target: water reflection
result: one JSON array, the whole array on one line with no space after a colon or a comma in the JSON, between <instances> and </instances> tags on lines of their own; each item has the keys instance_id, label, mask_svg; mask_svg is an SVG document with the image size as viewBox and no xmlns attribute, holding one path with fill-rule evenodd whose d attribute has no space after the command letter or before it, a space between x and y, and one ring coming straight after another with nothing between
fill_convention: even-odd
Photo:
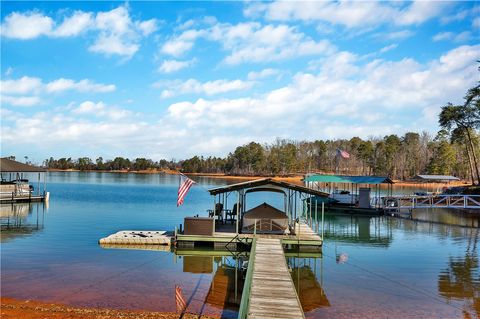
<instances>
[{"instance_id":1,"label":"water reflection","mask_svg":"<svg viewBox=\"0 0 480 319\"><path fill-rule=\"evenodd\" d=\"M29 235L41 230L44 228L45 212L46 206L42 203L14 203L12 204L0 205L0 242L6 242L20 236Z\"/></svg>"},{"instance_id":2,"label":"water reflection","mask_svg":"<svg viewBox=\"0 0 480 319\"><path fill-rule=\"evenodd\" d=\"M341 242L348 242L358 244L376 246L389 246L393 239L391 223L386 222L386 217L339 214L326 213L324 223L324 233L327 240L330 238Z\"/></svg>"},{"instance_id":3,"label":"water reflection","mask_svg":"<svg viewBox=\"0 0 480 319\"><path fill-rule=\"evenodd\" d=\"M291 274L295 288L296 288L298 296L304 312L310 312L319 308L330 307L330 303L322 287L323 277L323 273L322 269L318 270L318 268L322 265L323 261L321 258L297 258L291 257L287 259L287 263L292 270Z\"/></svg>"},{"instance_id":4,"label":"water reflection","mask_svg":"<svg viewBox=\"0 0 480 319\"><path fill-rule=\"evenodd\" d=\"M480 230L477 228L475 232L472 232L472 236L468 240L467 247L464 256L449 257L447 269L442 270L438 278L438 286L439 294L449 302L456 300L463 302L463 313L465 318L480 318L480 271L477 247Z\"/></svg>"},{"instance_id":5,"label":"water reflection","mask_svg":"<svg viewBox=\"0 0 480 319\"><path fill-rule=\"evenodd\" d=\"M480 227L480 213L467 210L459 209L452 209L440 208L430 209L415 209L412 211L411 218L415 220L432 222L445 224L450 225L454 225L466 227L473 227L477 228Z\"/></svg>"},{"instance_id":6,"label":"water reflection","mask_svg":"<svg viewBox=\"0 0 480 319\"><path fill-rule=\"evenodd\" d=\"M177 251L178 257L183 260L183 272L197 274L211 274L212 276L209 288L207 293L203 300L203 305L197 314L200 315L204 314L204 306L210 306L222 311L222 318L235 317L239 309L244 281L245 272L242 268L243 259L232 256L229 252L223 251L210 251L194 250L189 252L181 251ZM191 295L187 297L187 305L195 299L196 289L193 289Z\"/></svg>"}]
</instances>

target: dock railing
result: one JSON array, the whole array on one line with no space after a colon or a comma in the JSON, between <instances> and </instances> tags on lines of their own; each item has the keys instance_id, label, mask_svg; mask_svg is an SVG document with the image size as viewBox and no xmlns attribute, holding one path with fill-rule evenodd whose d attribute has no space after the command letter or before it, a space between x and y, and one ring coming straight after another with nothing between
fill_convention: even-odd
<instances>
[{"instance_id":1,"label":"dock railing","mask_svg":"<svg viewBox=\"0 0 480 319\"><path fill-rule=\"evenodd\" d=\"M251 249L249 257L248 266L242 293L238 316L238 319L246 319L248 315L249 308L250 302L250 295L252 283L253 276L253 272L255 265L256 238L253 238Z\"/></svg>"},{"instance_id":2,"label":"dock railing","mask_svg":"<svg viewBox=\"0 0 480 319\"><path fill-rule=\"evenodd\" d=\"M407 195L401 196L393 196L384 198L385 203L391 203L391 205L385 205L385 209L405 209L428 208L447 208L480 209L480 195L435 195L419 196L415 195L411 196Z\"/></svg>"}]
</instances>

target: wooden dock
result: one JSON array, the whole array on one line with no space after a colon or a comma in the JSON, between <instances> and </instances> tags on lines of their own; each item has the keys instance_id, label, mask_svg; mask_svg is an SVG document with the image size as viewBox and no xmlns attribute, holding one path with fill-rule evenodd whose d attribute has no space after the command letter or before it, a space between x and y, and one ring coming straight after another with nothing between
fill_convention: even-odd
<instances>
[{"instance_id":1,"label":"wooden dock","mask_svg":"<svg viewBox=\"0 0 480 319\"><path fill-rule=\"evenodd\" d=\"M0 199L0 204L20 203L37 202L41 202L45 201L46 196L42 195L17 195L13 194L15 195L5 196L1 196Z\"/></svg>"},{"instance_id":2,"label":"wooden dock","mask_svg":"<svg viewBox=\"0 0 480 319\"><path fill-rule=\"evenodd\" d=\"M323 243L321 238L310 226L303 222L296 223L292 228L293 232L289 234L260 234L244 233L236 234L232 226L227 227L223 226L218 226L216 231L211 235L187 235L178 233L176 236L177 247L190 249L194 247L196 243L214 243L214 247L219 248L225 248L226 243L235 244L235 237L247 243L251 243L254 238L279 239L283 245L297 248L305 250L320 250Z\"/></svg>"},{"instance_id":3,"label":"wooden dock","mask_svg":"<svg viewBox=\"0 0 480 319\"><path fill-rule=\"evenodd\" d=\"M255 319L256 318L289 318L296 319L305 317L287 265L281 240L268 238L258 238L256 240L253 258L254 260L253 266L250 293L248 299L247 318Z\"/></svg>"}]
</instances>

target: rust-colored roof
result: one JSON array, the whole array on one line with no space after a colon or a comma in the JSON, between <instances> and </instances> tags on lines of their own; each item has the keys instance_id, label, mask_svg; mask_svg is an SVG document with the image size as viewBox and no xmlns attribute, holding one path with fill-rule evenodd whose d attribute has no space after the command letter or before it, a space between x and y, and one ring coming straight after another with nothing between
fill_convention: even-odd
<instances>
[{"instance_id":1,"label":"rust-colored roof","mask_svg":"<svg viewBox=\"0 0 480 319\"><path fill-rule=\"evenodd\" d=\"M288 219L287 215L282 211L266 203L264 203L260 205L251 209L246 212L245 213L243 218L246 219Z\"/></svg>"},{"instance_id":2,"label":"rust-colored roof","mask_svg":"<svg viewBox=\"0 0 480 319\"><path fill-rule=\"evenodd\" d=\"M31 165L19 162L5 158L0 158L0 172L46 172L46 169Z\"/></svg>"}]
</instances>

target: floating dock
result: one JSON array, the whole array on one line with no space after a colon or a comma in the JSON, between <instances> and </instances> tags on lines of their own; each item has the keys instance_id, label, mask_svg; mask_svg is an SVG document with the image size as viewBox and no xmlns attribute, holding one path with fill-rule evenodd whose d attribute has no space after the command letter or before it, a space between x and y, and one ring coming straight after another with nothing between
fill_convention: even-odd
<instances>
[{"instance_id":1,"label":"floating dock","mask_svg":"<svg viewBox=\"0 0 480 319\"><path fill-rule=\"evenodd\" d=\"M99 244L104 245L134 245L170 245L172 241L172 236L165 231L144 231L128 230L126 231L120 231L107 237L103 238L99 240Z\"/></svg>"},{"instance_id":2,"label":"floating dock","mask_svg":"<svg viewBox=\"0 0 480 319\"><path fill-rule=\"evenodd\" d=\"M253 244L250 256L248 269L240 307L239 318L248 318L252 319L259 318L293 318L291 319L305 318L303 310L287 265L281 239L261 238L256 238Z\"/></svg>"}]
</instances>

